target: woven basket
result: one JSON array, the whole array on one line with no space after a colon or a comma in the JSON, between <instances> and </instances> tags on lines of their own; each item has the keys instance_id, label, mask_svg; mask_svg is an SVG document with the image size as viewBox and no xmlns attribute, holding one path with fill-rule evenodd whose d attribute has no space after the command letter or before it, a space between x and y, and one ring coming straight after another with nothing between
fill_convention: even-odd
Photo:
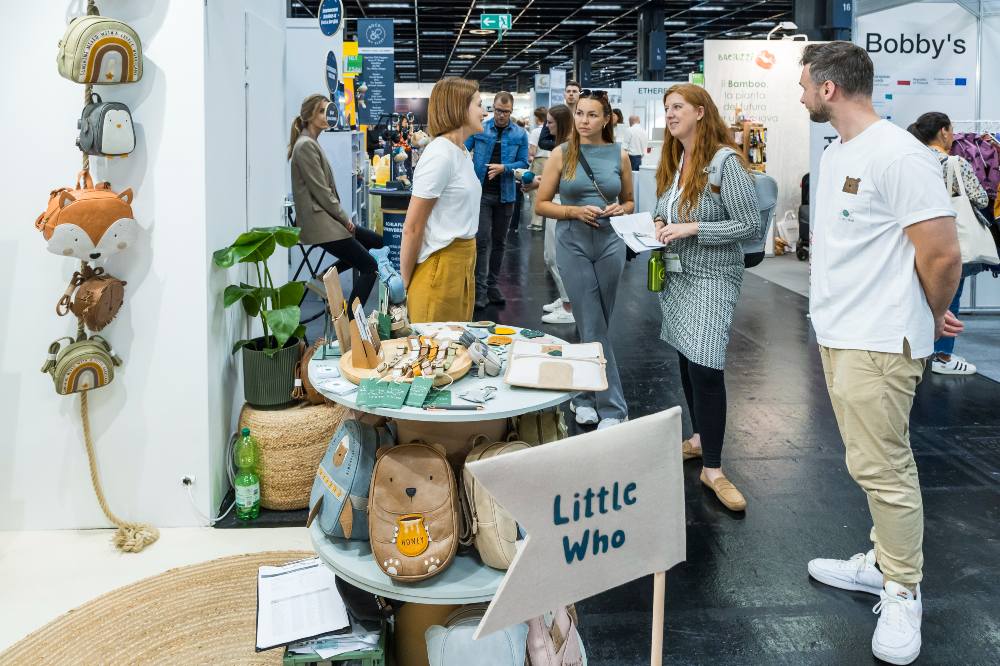
<instances>
[{"instance_id":1,"label":"woven basket","mask_svg":"<svg viewBox=\"0 0 1000 666\"><path fill-rule=\"evenodd\" d=\"M240 428L247 427L258 441L260 449L259 475L262 507L273 510L290 510L307 508L311 489L318 465L341 422L350 417L350 410L335 404L311 405L302 403L283 410L258 410L245 404L240 417Z\"/></svg>"}]
</instances>

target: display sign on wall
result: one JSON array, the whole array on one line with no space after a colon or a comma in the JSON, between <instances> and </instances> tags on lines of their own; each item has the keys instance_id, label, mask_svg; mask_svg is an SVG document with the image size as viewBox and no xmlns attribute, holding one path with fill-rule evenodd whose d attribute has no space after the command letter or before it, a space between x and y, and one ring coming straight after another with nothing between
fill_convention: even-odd
<instances>
[{"instance_id":1,"label":"display sign on wall","mask_svg":"<svg viewBox=\"0 0 1000 666\"><path fill-rule=\"evenodd\" d=\"M685 559L686 545L682 464L680 455L681 411L676 407L603 431L599 430L561 441L468 464L467 468L528 533L475 634L479 637L653 573L663 572Z\"/></svg>"},{"instance_id":2,"label":"display sign on wall","mask_svg":"<svg viewBox=\"0 0 1000 666\"><path fill-rule=\"evenodd\" d=\"M550 106L565 103L565 90L567 78L566 74L566 70L552 68L549 73L549 88L550 92L549 99Z\"/></svg>"},{"instance_id":3,"label":"display sign on wall","mask_svg":"<svg viewBox=\"0 0 1000 666\"><path fill-rule=\"evenodd\" d=\"M325 72L328 91L330 92L331 99L335 99L335 95L337 91L339 82L338 68L336 56L333 51L329 51L327 55Z\"/></svg>"},{"instance_id":4,"label":"display sign on wall","mask_svg":"<svg viewBox=\"0 0 1000 666\"><path fill-rule=\"evenodd\" d=\"M324 35L331 36L335 35L342 28L344 15L342 0L323 0L319 8L318 14L319 26Z\"/></svg>"},{"instance_id":5,"label":"display sign on wall","mask_svg":"<svg viewBox=\"0 0 1000 666\"><path fill-rule=\"evenodd\" d=\"M947 3L915 3L858 17L855 42L868 52L875 65L875 85L873 100L877 113L904 128L924 112L933 111L943 112L953 119L970 119L976 117L976 78L978 54L977 39L977 19L960 5Z\"/></svg>"},{"instance_id":6,"label":"display sign on wall","mask_svg":"<svg viewBox=\"0 0 1000 666\"><path fill-rule=\"evenodd\" d=\"M362 57L362 72L355 78L355 91L359 122L365 125L376 125L382 116L389 116L393 113L394 99L394 24L392 20L372 19L358 19L359 53Z\"/></svg>"},{"instance_id":7,"label":"display sign on wall","mask_svg":"<svg viewBox=\"0 0 1000 666\"><path fill-rule=\"evenodd\" d=\"M800 102L801 54L807 42L788 40L707 40L705 44L705 87L717 105L726 124L733 123L738 107L747 119L765 125L769 139L766 149L766 172L778 181L779 191L776 219L782 219L787 211L797 211L800 203L800 180L809 170L809 152L801 148L809 144L810 124L808 114Z\"/></svg>"}]
</instances>

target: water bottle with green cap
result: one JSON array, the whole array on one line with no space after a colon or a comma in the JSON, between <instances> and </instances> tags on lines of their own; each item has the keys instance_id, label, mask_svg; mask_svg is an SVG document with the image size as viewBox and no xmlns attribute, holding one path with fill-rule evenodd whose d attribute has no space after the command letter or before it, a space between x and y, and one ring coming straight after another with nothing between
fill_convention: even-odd
<instances>
[{"instance_id":1,"label":"water bottle with green cap","mask_svg":"<svg viewBox=\"0 0 1000 666\"><path fill-rule=\"evenodd\" d=\"M236 519L243 521L248 521L258 518L260 509L260 484L257 469L259 461L259 453L258 444L255 438L251 436L250 429L244 427L234 449L234 457L237 470L234 482Z\"/></svg>"}]
</instances>

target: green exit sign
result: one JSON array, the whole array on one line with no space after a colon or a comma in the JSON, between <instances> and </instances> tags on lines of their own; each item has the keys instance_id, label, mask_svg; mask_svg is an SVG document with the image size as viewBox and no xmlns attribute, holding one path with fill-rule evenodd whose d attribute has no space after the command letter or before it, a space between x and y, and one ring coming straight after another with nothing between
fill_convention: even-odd
<instances>
[{"instance_id":1,"label":"green exit sign","mask_svg":"<svg viewBox=\"0 0 1000 666\"><path fill-rule=\"evenodd\" d=\"M512 14L481 14L481 29L486 30L507 31L511 29L512 25Z\"/></svg>"}]
</instances>

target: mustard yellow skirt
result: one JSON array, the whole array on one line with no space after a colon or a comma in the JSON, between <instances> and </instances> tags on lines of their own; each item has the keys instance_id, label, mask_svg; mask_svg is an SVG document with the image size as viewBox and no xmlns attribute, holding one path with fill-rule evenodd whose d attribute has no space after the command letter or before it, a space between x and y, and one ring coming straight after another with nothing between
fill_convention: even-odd
<instances>
[{"instance_id":1,"label":"mustard yellow skirt","mask_svg":"<svg viewBox=\"0 0 1000 666\"><path fill-rule=\"evenodd\" d=\"M475 297L476 238L468 239L457 239L447 246L433 253L423 262L417 265L410 283L407 296L408 312L411 323L457 321L464 322L472 319Z\"/></svg>"}]
</instances>

